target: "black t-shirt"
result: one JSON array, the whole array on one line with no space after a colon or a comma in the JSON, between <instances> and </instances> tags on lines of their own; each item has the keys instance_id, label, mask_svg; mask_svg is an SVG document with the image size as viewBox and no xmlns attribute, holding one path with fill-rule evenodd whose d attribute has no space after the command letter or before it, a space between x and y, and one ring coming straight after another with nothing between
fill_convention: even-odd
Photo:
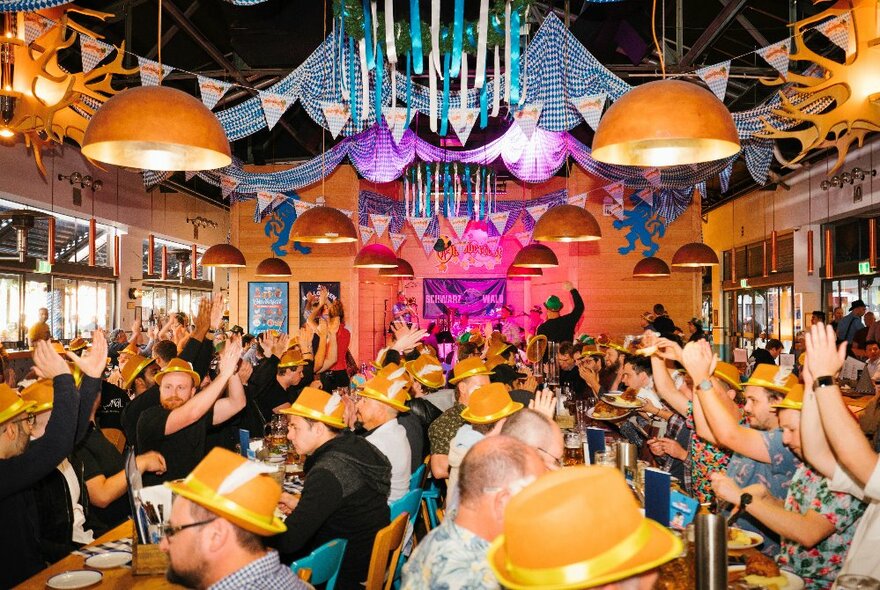
<instances>
[{"instance_id":1,"label":"black t-shirt","mask_svg":"<svg viewBox=\"0 0 880 590\"><path fill-rule=\"evenodd\" d=\"M126 391L106 381L102 381L101 396L100 406L97 411L96 416L97 421L102 428L111 428L122 429L121 415L125 407L129 402L129 397Z\"/></svg>"},{"instance_id":2,"label":"black t-shirt","mask_svg":"<svg viewBox=\"0 0 880 590\"><path fill-rule=\"evenodd\" d=\"M143 485L157 485L164 482L185 478L207 454L207 432L213 421L213 407L201 419L171 435L165 435L165 427L172 410L168 410L160 406L150 407L142 413L137 424L137 447L139 454L151 450L161 453L166 461L166 472L161 476L150 473L143 474Z\"/></svg>"},{"instance_id":3,"label":"black t-shirt","mask_svg":"<svg viewBox=\"0 0 880 590\"><path fill-rule=\"evenodd\" d=\"M160 406L160 396L158 386L155 384L140 395L136 397L127 404L124 409L121 416L121 426L126 438L127 444L134 446L138 453L144 452L137 447L137 432L138 422L141 414L149 408Z\"/></svg>"},{"instance_id":4,"label":"black t-shirt","mask_svg":"<svg viewBox=\"0 0 880 590\"><path fill-rule=\"evenodd\" d=\"M74 451L74 457L82 463L83 469L83 480L87 482L96 476L112 477L124 469L124 457L93 423L87 436ZM125 521L130 515L130 508L127 495L124 494L104 508L100 508L92 504L90 507L95 516L108 528L113 528Z\"/></svg>"},{"instance_id":5,"label":"black t-shirt","mask_svg":"<svg viewBox=\"0 0 880 590\"><path fill-rule=\"evenodd\" d=\"M583 400L587 398L587 382L581 377L577 367L574 367L569 370L564 370L560 369L559 376L560 383L568 386L572 391L575 400Z\"/></svg>"}]
</instances>

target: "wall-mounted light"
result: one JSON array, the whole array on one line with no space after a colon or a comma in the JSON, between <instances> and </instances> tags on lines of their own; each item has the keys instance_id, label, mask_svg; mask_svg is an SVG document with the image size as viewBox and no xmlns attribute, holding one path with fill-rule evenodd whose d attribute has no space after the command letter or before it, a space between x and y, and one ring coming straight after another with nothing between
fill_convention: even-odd
<instances>
[{"instance_id":1,"label":"wall-mounted light","mask_svg":"<svg viewBox=\"0 0 880 590\"><path fill-rule=\"evenodd\" d=\"M64 175L60 173L57 176L59 181L64 180L68 180L69 184L73 186L77 186L82 189L90 189L94 192L97 192L101 190L103 186L103 182L99 179L95 179L90 175L83 175L78 172L74 172L69 175Z\"/></svg>"},{"instance_id":2,"label":"wall-mounted light","mask_svg":"<svg viewBox=\"0 0 880 590\"><path fill-rule=\"evenodd\" d=\"M187 217L186 222L193 225L193 238L198 239L199 228L214 228L218 227L218 223L210 219L200 216L192 218Z\"/></svg>"},{"instance_id":3,"label":"wall-mounted light","mask_svg":"<svg viewBox=\"0 0 880 590\"><path fill-rule=\"evenodd\" d=\"M873 177L877 175L876 169L866 170L859 167L854 167L851 172L844 172L821 181L820 188L826 191L832 188L839 188L846 184L853 185L856 181L860 182L865 180L868 176Z\"/></svg>"},{"instance_id":4,"label":"wall-mounted light","mask_svg":"<svg viewBox=\"0 0 880 590\"><path fill-rule=\"evenodd\" d=\"M145 291L139 288L128 288L128 294L129 298L133 300L143 297Z\"/></svg>"}]
</instances>

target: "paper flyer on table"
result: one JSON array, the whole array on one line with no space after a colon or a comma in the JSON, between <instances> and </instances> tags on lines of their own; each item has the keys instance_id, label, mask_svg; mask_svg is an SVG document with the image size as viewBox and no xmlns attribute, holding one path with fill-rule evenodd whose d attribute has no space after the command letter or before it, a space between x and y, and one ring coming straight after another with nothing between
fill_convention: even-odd
<instances>
[{"instance_id":1,"label":"paper flyer on table","mask_svg":"<svg viewBox=\"0 0 880 590\"><path fill-rule=\"evenodd\" d=\"M859 371L865 368L866 364L852 357L847 357L840 372L840 379L853 380L858 379Z\"/></svg>"}]
</instances>

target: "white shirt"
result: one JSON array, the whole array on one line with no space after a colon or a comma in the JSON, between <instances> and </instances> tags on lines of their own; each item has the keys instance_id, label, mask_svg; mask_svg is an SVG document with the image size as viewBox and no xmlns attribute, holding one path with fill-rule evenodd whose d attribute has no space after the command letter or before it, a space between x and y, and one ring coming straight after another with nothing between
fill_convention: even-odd
<instances>
[{"instance_id":1,"label":"white shirt","mask_svg":"<svg viewBox=\"0 0 880 590\"><path fill-rule=\"evenodd\" d=\"M880 545L880 462L878 462L866 486L862 489L839 465L836 469L833 477L829 483L829 489L850 494L869 504L859 521L843 566L839 574L856 574L865 575L880 579L880 559L878 559L878 545Z\"/></svg>"},{"instance_id":2,"label":"white shirt","mask_svg":"<svg viewBox=\"0 0 880 590\"><path fill-rule=\"evenodd\" d=\"M72 540L77 543L84 544L94 542L93 531L89 530L84 530L85 517L83 508L80 502L80 496L81 492L78 479L72 466L68 460L64 459L58 467L59 470L65 478L70 494L71 504L73 507L73 517Z\"/></svg>"},{"instance_id":3,"label":"white shirt","mask_svg":"<svg viewBox=\"0 0 880 590\"><path fill-rule=\"evenodd\" d=\"M866 360L866 367L872 379L874 379L880 369L880 357L875 361Z\"/></svg>"},{"instance_id":4,"label":"white shirt","mask_svg":"<svg viewBox=\"0 0 880 590\"><path fill-rule=\"evenodd\" d=\"M411 449L406 433L406 429L394 418L372 431L365 439L371 443L379 449L388 459L391 464L391 488L388 500L389 504L401 498L408 492L411 473Z\"/></svg>"},{"instance_id":5,"label":"white shirt","mask_svg":"<svg viewBox=\"0 0 880 590\"><path fill-rule=\"evenodd\" d=\"M469 449L486 436L474 430L470 424L465 424L459 428L455 436L450 443L450 449L448 457L449 469L449 476L447 484L446 512L447 516L453 516L457 508L459 497L459 490L457 482L459 468Z\"/></svg>"}]
</instances>

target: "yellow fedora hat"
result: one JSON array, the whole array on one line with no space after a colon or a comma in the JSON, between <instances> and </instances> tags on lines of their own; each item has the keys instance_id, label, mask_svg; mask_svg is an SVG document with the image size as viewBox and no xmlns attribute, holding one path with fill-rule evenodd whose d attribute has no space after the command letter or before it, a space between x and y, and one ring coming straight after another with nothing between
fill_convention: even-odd
<instances>
[{"instance_id":1,"label":"yellow fedora hat","mask_svg":"<svg viewBox=\"0 0 880 590\"><path fill-rule=\"evenodd\" d=\"M719 379L737 391L743 391L743 385L740 379L740 374L738 369L733 364L721 361L719 361L713 374L713 376Z\"/></svg>"},{"instance_id":2,"label":"yellow fedora hat","mask_svg":"<svg viewBox=\"0 0 880 590\"><path fill-rule=\"evenodd\" d=\"M35 404L31 401L23 400L17 391L4 383L0 383L0 424L1 424L31 410Z\"/></svg>"},{"instance_id":3,"label":"yellow fedora hat","mask_svg":"<svg viewBox=\"0 0 880 590\"><path fill-rule=\"evenodd\" d=\"M455 366L453 372L453 377L449 379L449 383L454 385L466 378L478 375L489 375L493 374L479 357L469 357L458 362Z\"/></svg>"},{"instance_id":4,"label":"yellow fedora hat","mask_svg":"<svg viewBox=\"0 0 880 590\"><path fill-rule=\"evenodd\" d=\"M281 496L281 488L260 465L226 449L214 447L185 479L164 484L173 492L199 505L238 526L257 535L270 536L286 531L286 524L273 514Z\"/></svg>"},{"instance_id":5,"label":"yellow fedora hat","mask_svg":"<svg viewBox=\"0 0 880 590\"><path fill-rule=\"evenodd\" d=\"M156 360L136 354L131 356L122 368L121 372L123 389L128 389L131 385L137 376L139 376L144 369ZM158 381L158 373L157 375L157 383Z\"/></svg>"},{"instance_id":6,"label":"yellow fedora hat","mask_svg":"<svg viewBox=\"0 0 880 590\"><path fill-rule=\"evenodd\" d=\"M342 429L346 427L344 419L344 407L339 396L330 394L319 389L311 387L305 387L299 395L296 401L288 408L279 410L280 413L288 414L319 421L335 428Z\"/></svg>"},{"instance_id":7,"label":"yellow fedora hat","mask_svg":"<svg viewBox=\"0 0 880 590\"><path fill-rule=\"evenodd\" d=\"M604 356L604 351L600 349L599 345L595 344L585 344L581 350L581 356Z\"/></svg>"},{"instance_id":8,"label":"yellow fedora hat","mask_svg":"<svg viewBox=\"0 0 880 590\"><path fill-rule=\"evenodd\" d=\"M489 564L503 587L515 590L542 588L548 590L587 588L605 585L647 572L679 556L682 550L681 540L661 525L643 516L622 475L614 467L578 466L552 472L541 477L512 498L505 509L503 531L491 544L488 553ZM573 521L587 531L602 531L601 535L560 535L559 531L569 529Z\"/></svg>"},{"instance_id":9,"label":"yellow fedora hat","mask_svg":"<svg viewBox=\"0 0 880 590\"><path fill-rule=\"evenodd\" d=\"M779 409L786 409L801 410L803 405L804 389L804 385L800 383L795 383L788 392L783 400L776 404L772 404L771 407Z\"/></svg>"},{"instance_id":10,"label":"yellow fedora hat","mask_svg":"<svg viewBox=\"0 0 880 590\"><path fill-rule=\"evenodd\" d=\"M404 365L407 371L412 378L429 388L434 389L440 389L445 385L446 381L441 362L437 357L431 354L423 354L411 361L407 361Z\"/></svg>"},{"instance_id":11,"label":"yellow fedora hat","mask_svg":"<svg viewBox=\"0 0 880 590\"><path fill-rule=\"evenodd\" d=\"M792 367L779 367L775 365L765 364L758 364L744 386L757 386L785 394L797 383L797 377L792 374Z\"/></svg>"},{"instance_id":12,"label":"yellow fedora hat","mask_svg":"<svg viewBox=\"0 0 880 590\"><path fill-rule=\"evenodd\" d=\"M283 353L279 362L278 367L279 369L306 365L307 363L302 356L301 350L298 347L290 349Z\"/></svg>"},{"instance_id":13,"label":"yellow fedora hat","mask_svg":"<svg viewBox=\"0 0 880 590\"><path fill-rule=\"evenodd\" d=\"M363 388L360 392L361 396L381 402L401 412L410 411L405 402L411 398L408 393L409 381L405 367L399 367L393 363L388 365L374 377L364 383Z\"/></svg>"},{"instance_id":14,"label":"yellow fedora hat","mask_svg":"<svg viewBox=\"0 0 880 590\"><path fill-rule=\"evenodd\" d=\"M383 348L378 351L377 357L373 362L372 360L372 365L377 369L381 369L385 361L387 355L391 349L389 348Z\"/></svg>"},{"instance_id":15,"label":"yellow fedora hat","mask_svg":"<svg viewBox=\"0 0 880 590\"><path fill-rule=\"evenodd\" d=\"M89 347L89 343L81 337L73 338L69 343L68 348L69 351L74 352L85 349L85 348Z\"/></svg>"},{"instance_id":16,"label":"yellow fedora hat","mask_svg":"<svg viewBox=\"0 0 880 590\"><path fill-rule=\"evenodd\" d=\"M518 411L524 407L522 403L514 402L510 396L504 384L500 383L493 383L477 389L472 393L467 407L461 413L462 418L472 424L489 424L500 420Z\"/></svg>"},{"instance_id":17,"label":"yellow fedora hat","mask_svg":"<svg viewBox=\"0 0 880 590\"><path fill-rule=\"evenodd\" d=\"M167 364L165 368L158 372L155 377L156 383L160 385L165 375L173 373L184 373L190 375L193 380L193 387L198 386L201 381L201 378L199 374L193 370L191 363L179 358L174 358Z\"/></svg>"},{"instance_id":18,"label":"yellow fedora hat","mask_svg":"<svg viewBox=\"0 0 880 590\"><path fill-rule=\"evenodd\" d=\"M54 392L53 381L50 379L41 379L36 381L24 389L21 393L21 398L25 401L33 404L29 411L30 413L35 414L47 411L52 410L54 399Z\"/></svg>"},{"instance_id":19,"label":"yellow fedora hat","mask_svg":"<svg viewBox=\"0 0 880 590\"><path fill-rule=\"evenodd\" d=\"M547 338L543 335L535 335L528 340L526 347L526 356L529 361L533 363L539 362L543 359L547 346Z\"/></svg>"},{"instance_id":20,"label":"yellow fedora hat","mask_svg":"<svg viewBox=\"0 0 880 590\"><path fill-rule=\"evenodd\" d=\"M487 368L493 372L497 366L504 364L508 364L508 360L500 355L488 355L485 363Z\"/></svg>"},{"instance_id":21,"label":"yellow fedora hat","mask_svg":"<svg viewBox=\"0 0 880 590\"><path fill-rule=\"evenodd\" d=\"M51 340L50 343L54 351L63 357L63 358L67 358L65 354L66 351L64 345L59 341L55 340Z\"/></svg>"}]
</instances>

